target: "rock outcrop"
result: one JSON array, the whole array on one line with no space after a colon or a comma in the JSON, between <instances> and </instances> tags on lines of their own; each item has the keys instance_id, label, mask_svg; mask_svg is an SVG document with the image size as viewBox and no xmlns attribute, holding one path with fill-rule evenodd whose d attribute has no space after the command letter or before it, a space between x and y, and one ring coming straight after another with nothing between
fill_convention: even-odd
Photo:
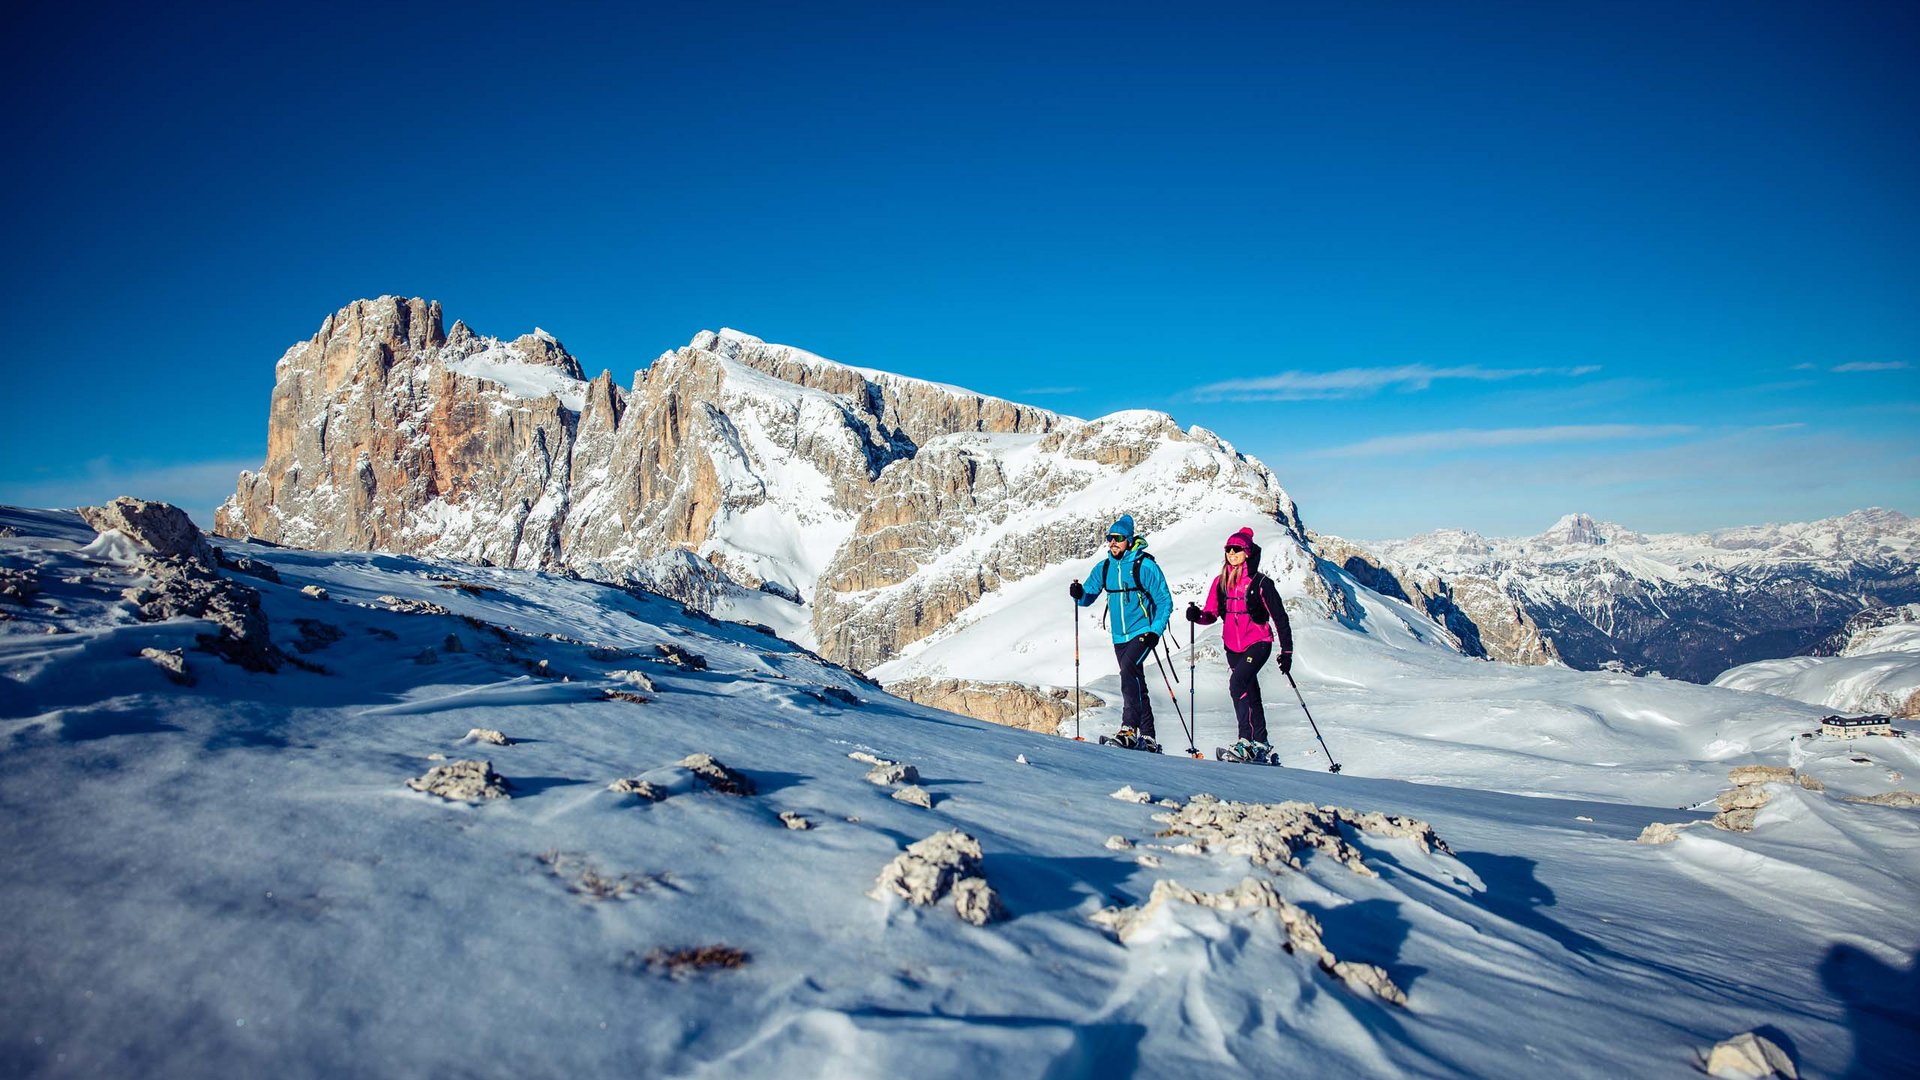
<instances>
[{"instance_id":1,"label":"rock outcrop","mask_svg":"<svg viewBox=\"0 0 1920 1080\"><path fill-rule=\"evenodd\" d=\"M956 830L948 830L915 842L883 869L868 895L876 900L897 896L916 906L929 906L951 895L957 916L977 926L1006 917L1003 906L981 873L982 850L976 838Z\"/></svg>"},{"instance_id":2,"label":"rock outcrop","mask_svg":"<svg viewBox=\"0 0 1920 1080\"><path fill-rule=\"evenodd\" d=\"M1465 654L1524 665L1556 665L1564 663L1552 641L1528 613L1491 578L1465 573L1444 579L1433 574L1395 568L1364 549L1336 537L1315 536L1313 541L1320 556L1337 564L1361 584L1381 594L1416 606L1453 634Z\"/></svg>"},{"instance_id":3,"label":"rock outcrop","mask_svg":"<svg viewBox=\"0 0 1920 1080\"><path fill-rule=\"evenodd\" d=\"M1074 717L1075 707L1072 690L1061 688L1045 689L1012 682L953 679L909 678L886 685L887 692L911 701L993 723L1048 734L1056 734L1061 723ZM1089 710L1105 706L1105 701L1096 695L1080 691L1080 708Z\"/></svg>"},{"instance_id":4,"label":"rock outcrop","mask_svg":"<svg viewBox=\"0 0 1920 1080\"><path fill-rule=\"evenodd\" d=\"M276 672L288 659L273 643L257 589L221 575L219 554L184 511L167 503L146 501L123 496L102 507L78 507L80 517L104 536L117 534L131 540L138 552L134 559L144 578L123 592L142 621L156 622L178 617L205 619L214 625L214 633L198 635L198 647L251 671ZM175 675L185 677L184 665Z\"/></svg>"},{"instance_id":5,"label":"rock outcrop","mask_svg":"<svg viewBox=\"0 0 1920 1080\"><path fill-rule=\"evenodd\" d=\"M216 518L218 532L307 548L374 549L568 573L644 586L708 611L747 589L804 605L814 647L826 657L864 670L891 659L1003 585L1087 553L1089 539L1125 508L1147 532L1176 520L1213 495L1297 546L1304 535L1293 504L1268 470L1202 429L1182 430L1162 413L1120 413L1090 423L956 388L848 366L732 331L701 332L686 347L661 355L625 389L607 371L590 380L561 343L541 331L507 342L444 323L436 302L383 297L346 306L278 361L265 466L244 475ZM1152 460L1169 471L1157 498L1075 515L1060 508L1072 496Z\"/></svg>"}]
</instances>

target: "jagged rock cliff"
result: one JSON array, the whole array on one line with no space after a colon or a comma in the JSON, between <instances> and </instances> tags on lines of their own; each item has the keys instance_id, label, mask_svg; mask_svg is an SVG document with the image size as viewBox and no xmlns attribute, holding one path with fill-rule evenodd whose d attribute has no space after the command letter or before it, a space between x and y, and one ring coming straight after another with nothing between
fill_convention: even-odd
<instances>
[{"instance_id":1,"label":"jagged rock cliff","mask_svg":"<svg viewBox=\"0 0 1920 1080\"><path fill-rule=\"evenodd\" d=\"M1203 429L1183 430L1161 413L1124 412L1088 422L943 385L848 366L732 331L706 332L656 360L624 389L605 371L591 381L558 341L541 331L509 342L477 335L460 323L444 333L438 303L388 297L349 304L278 361L264 468L244 475L216 519L216 532L303 547L388 550L638 583L707 610L760 615L834 659L868 669L932 634L1003 585L1082 555L1114 514L1130 511L1148 532L1201 509L1263 522L1299 555L1275 562L1311 574L1296 509L1269 470Z\"/></svg>"},{"instance_id":2,"label":"jagged rock cliff","mask_svg":"<svg viewBox=\"0 0 1920 1080\"><path fill-rule=\"evenodd\" d=\"M1336 537L1316 536L1313 541L1320 556L1337 564L1361 584L1381 594L1413 604L1451 632L1467 655L1527 665L1556 665L1564 663L1557 649L1533 618L1492 579L1469 573L1442 579L1437 575L1393 567L1367 550Z\"/></svg>"}]
</instances>

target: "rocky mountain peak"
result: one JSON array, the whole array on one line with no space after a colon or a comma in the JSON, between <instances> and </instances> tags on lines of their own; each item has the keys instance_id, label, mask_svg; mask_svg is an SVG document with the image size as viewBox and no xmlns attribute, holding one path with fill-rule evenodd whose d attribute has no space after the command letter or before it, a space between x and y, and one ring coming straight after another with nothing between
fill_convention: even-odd
<instances>
[{"instance_id":1,"label":"rocky mountain peak","mask_svg":"<svg viewBox=\"0 0 1920 1080\"><path fill-rule=\"evenodd\" d=\"M1079 557L1117 512L1131 511L1147 530L1164 528L1203 508L1244 521L1277 523L1281 537L1302 535L1292 502L1269 471L1205 431L1183 432L1164 412L1130 412L1087 422L957 387L845 364L729 329L702 331L656 360L624 390L606 372L588 383L577 360L544 330L503 342L459 324L443 336L438 304L385 297L352 305L329 319L320 336L289 351L277 371L265 467L245 475L217 518L218 532L313 548L390 550L638 583L708 610L749 614L843 662L873 667L942 628L993 591ZM1303 549L1272 561L1310 575L1314 563ZM1077 505L1089 488L1104 493L1095 504Z\"/></svg>"},{"instance_id":2,"label":"rocky mountain peak","mask_svg":"<svg viewBox=\"0 0 1920 1080\"><path fill-rule=\"evenodd\" d=\"M1615 543L1635 542L1645 538L1613 522L1600 521L1585 513L1566 514L1537 538L1541 541L1554 546L1585 547L1600 547Z\"/></svg>"}]
</instances>

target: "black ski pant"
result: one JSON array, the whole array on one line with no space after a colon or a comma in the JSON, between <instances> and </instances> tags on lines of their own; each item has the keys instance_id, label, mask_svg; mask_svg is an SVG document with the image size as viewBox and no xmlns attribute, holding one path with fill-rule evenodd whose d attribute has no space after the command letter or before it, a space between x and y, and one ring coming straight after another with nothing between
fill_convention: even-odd
<instances>
[{"instance_id":1,"label":"black ski pant","mask_svg":"<svg viewBox=\"0 0 1920 1080\"><path fill-rule=\"evenodd\" d=\"M1244 652L1228 651L1230 674L1229 688L1235 710L1239 739L1268 743L1268 734L1258 677L1261 668L1271 656L1272 644L1269 640L1256 643Z\"/></svg>"},{"instance_id":2,"label":"black ski pant","mask_svg":"<svg viewBox=\"0 0 1920 1080\"><path fill-rule=\"evenodd\" d=\"M1127 642L1115 643L1114 649L1118 663L1123 703L1122 725L1149 737L1155 737L1155 727L1143 665L1151 651L1146 638L1144 634Z\"/></svg>"}]
</instances>

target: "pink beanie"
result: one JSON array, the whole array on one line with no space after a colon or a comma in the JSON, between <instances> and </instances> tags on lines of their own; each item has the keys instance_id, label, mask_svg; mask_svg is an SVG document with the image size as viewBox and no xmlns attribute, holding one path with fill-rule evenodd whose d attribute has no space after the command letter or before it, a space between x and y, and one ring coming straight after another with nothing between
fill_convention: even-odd
<instances>
[{"instance_id":1,"label":"pink beanie","mask_svg":"<svg viewBox=\"0 0 1920 1080\"><path fill-rule=\"evenodd\" d=\"M1251 551L1253 539L1253 530L1249 527L1243 527L1227 539L1226 547L1237 547Z\"/></svg>"}]
</instances>

